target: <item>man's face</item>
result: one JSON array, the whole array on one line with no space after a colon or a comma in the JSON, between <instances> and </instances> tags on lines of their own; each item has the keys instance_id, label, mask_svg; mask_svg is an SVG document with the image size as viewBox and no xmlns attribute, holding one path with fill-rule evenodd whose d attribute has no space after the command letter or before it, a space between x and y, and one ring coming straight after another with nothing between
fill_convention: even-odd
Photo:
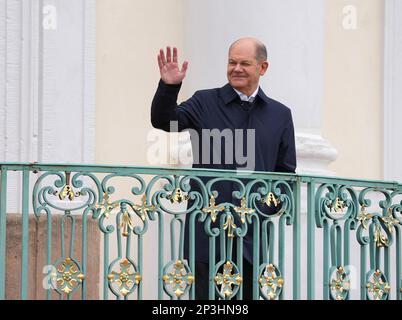
<instances>
[{"instance_id":1,"label":"man's face","mask_svg":"<svg viewBox=\"0 0 402 320\"><path fill-rule=\"evenodd\" d=\"M228 81L232 87L249 96L257 89L260 76L264 75L268 67L268 63L266 61L262 62L257 61L256 56L256 48L254 42L243 41L233 45L229 52L227 72Z\"/></svg>"}]
</instances>

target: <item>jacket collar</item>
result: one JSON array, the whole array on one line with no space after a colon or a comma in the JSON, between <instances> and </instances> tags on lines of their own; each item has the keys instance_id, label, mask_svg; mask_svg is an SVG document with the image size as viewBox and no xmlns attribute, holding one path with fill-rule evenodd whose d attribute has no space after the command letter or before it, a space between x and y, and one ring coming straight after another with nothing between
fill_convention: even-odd
<instances>
[{"instance_id":1,"label":"jacket collar","mask_svg":"<svg viewBox=\"0 0 402 320\"><path fill-rule=\"evenodd\" d=\"M220 88L219 89L219 94L222 98L224 102L226 105L233 101L234 100L240 96L235 92L235 91L232 86L228 83L226 85ZM258 97L268 104L270 99L267 97L263 90L262 90L260 86L256 97L257 98Z\"/></svg>"}]
</instances>

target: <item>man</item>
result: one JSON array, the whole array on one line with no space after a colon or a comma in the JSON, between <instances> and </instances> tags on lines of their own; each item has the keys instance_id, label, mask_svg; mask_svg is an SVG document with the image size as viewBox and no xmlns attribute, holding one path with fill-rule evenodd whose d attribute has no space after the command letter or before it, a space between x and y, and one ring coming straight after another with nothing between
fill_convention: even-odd
<instances>
[{"instance_id":1,"label":"man","mask_svg":"<svg viewBox=\"0 0 402 320\"><path fill-rule=\"evenodd\" d=\"M172 121L177 121L177 130L190 129L191 140L195 161L192 167L199 168L230 169L234 170L244 168L244 157L238 157L237 150L246 150L247 169L271 172L296 172L296 159L293 122L290 109L267 96L259 86L259 80L266 72L268 68L266 47L262 42L254 38L241 38L233 43L229 49L227 72L228 84L220 88L198 91L186 101L177 106L177 97L188 67L187 60L179 69L177 49L168 47L165 52L161 49L158 55L158 62L161 79L152 103L151 120L154 127L167 131L175 130ZM195 266L196 299L208 299L208 238L201 223L196 223ZM243 294L245 299L252 299L251 281L252 273L252 233L249 229L243 243L243 279ZM241 139L218 144L220 156L213 158L217 151L216 146L210 146L210 137L203 135L205 129L234 132L242 132ZM232 192L239 187L230 181L217 183L213 188L219 192L216 203L239 203L239 199L234 198ZM188 239L189 223L186 218L185 237ZM188 240L185 240L185 257L188 258ZM219 241L217 241L217 253L219 253ZM234 134L225 137L234 137L239 135ZM195 182L191 187L197 190ZM237 226L242 224L237 222Z\"/></svg>"}]
</instances>

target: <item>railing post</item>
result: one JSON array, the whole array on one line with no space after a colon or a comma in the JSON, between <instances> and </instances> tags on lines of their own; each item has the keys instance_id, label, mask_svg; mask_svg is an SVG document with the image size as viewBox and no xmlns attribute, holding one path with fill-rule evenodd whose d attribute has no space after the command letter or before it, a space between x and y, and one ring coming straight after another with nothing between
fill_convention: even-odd
<instances>
[{"instance_id":1,"label":"railing post","mask_svg":"<svg viewBox=\"0 0 402 320\"><path fill-rule=\"evenodd\" d=\"M6 261L6 234L7 228L6 230L7 216L7 168L1 165L0 188L0 300L5 300L5 283Z\"/></svg>"},{"instance_id":2,"label":"railing post","mask_svg":"<svg viewBox=\"0 0 402 320\"><path fill-rule=\"evenodd\" d=\"M208 295L210 300L215 300L215 287L214 283L215 269L215 239L216 238L213 237L209 238L209 280L208 278L209 288Z\"/></svg>"},{"instance_id":3,"label":"railing post","mask_svg":"<svg viewBox=\"0 0 402 320\"><path fill-rule=\"evenodd\" d=\"M158 300L163 300L163 278L164 256L164 218L163 213L161 210L158 214L158 229L159 233L158 240Z\"/></svg>"},{"instance_id":4,"label":"railing post","mask_svg":"<svg viewBox=\"0 0 402 320\"><path fill-rule=\"evenodd\" d=\"M103 250L104 254L103 265L103 298L104 300L108 300L108 291L109 293L108 284L108 276L109 256L109 234L105 234L104 237L104 245Z\"/></svg>"},{"instance_id":5,"label":"railing post","mask_svg":"<svg viewBox=\"0 0 402 320\"><path fill-rule=\"evenodd\" d=\"M300 261L301 253L300 255L301 238L300 227L301 229L300 211L301 205L300 200L301 202L300 193L300 187L301 182L299 177L295 183L294 182L293 189L294 197L295 201L293 210L294 210L293 235L293 300L300 300L300 285L301 273L300 267L301 269Z\"/></svg>"},{"instance_id":6,"label":"railing post","mask_svg":"<svg viewBox=\"0 0 402 320\"><path fill-rule=\"evenodd\" d=\"M21 300L27 300L28 278L28 261L29 239L29 170L24 169L22 178L23 182L22 199L22 246L21 269Z\"/></svg>"},{"instance_id":7,"label":"railing post","mask_svg":"<svg viewBox=\"0 0 402 320\"><path fill-rule=\"evenodd\" d=\"M137 249L138 255L138 272L141 274L139 275L143 275L143 250L144 246L143 241L143 237L141 234L138 239L138 245ZM138 294L137 298L138 300L142 300L143 292L143 282L141 281L138 286Z\"/></svg>"},{"instance_id":8,"label":"railing post","mask_svg":"<svg viewBox=\"0 0 402 320\"><path fill-rule=\"evenodd\" d=\"M315 296L315 265L314 261L315 255L315 219L314 215L315 211L315 184L312 180L308 182L307 189L307 238L308 242L307 247L307 297L308 300L313 300Z\"/></svg>"}]
</instances>

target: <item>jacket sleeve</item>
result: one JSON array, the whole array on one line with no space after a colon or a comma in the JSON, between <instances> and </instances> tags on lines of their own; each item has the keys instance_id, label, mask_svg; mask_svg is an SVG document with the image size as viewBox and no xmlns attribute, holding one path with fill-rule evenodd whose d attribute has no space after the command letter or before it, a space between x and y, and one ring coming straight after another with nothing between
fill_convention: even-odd
<instances>
[{"instance_id":1,"label":"jacket sleeve","mask_svg":"<svg viewBox=\"0 0 402 320\"><path fill-rule=\"evenodd\" d=\"M276 172L284 172L295 173L296 167L297 166L296 161L296 151L295 142L294 127L291 113L289 110L289 116L284 130L282 134L279 149L278 156L275 169Z\"/></svg>"},{"instance_id":2,"label":"jacket sleeve","mask_svg":"<svg viewBox=\"0 0 402 320\"><path fill-rule=\"evenodd\" d=\"M151 109L151 122L154 128L160 129L168 132L181 131L187 129L196 129L201 127L202 116L201 115L201 104L196 92L193 97L178 105L177 102L178 95L181 87L181 83L176 85L165 84L161 79L153 99ZM177 121L177 126L172 122Z\"/></svg>"}]
</instances>

